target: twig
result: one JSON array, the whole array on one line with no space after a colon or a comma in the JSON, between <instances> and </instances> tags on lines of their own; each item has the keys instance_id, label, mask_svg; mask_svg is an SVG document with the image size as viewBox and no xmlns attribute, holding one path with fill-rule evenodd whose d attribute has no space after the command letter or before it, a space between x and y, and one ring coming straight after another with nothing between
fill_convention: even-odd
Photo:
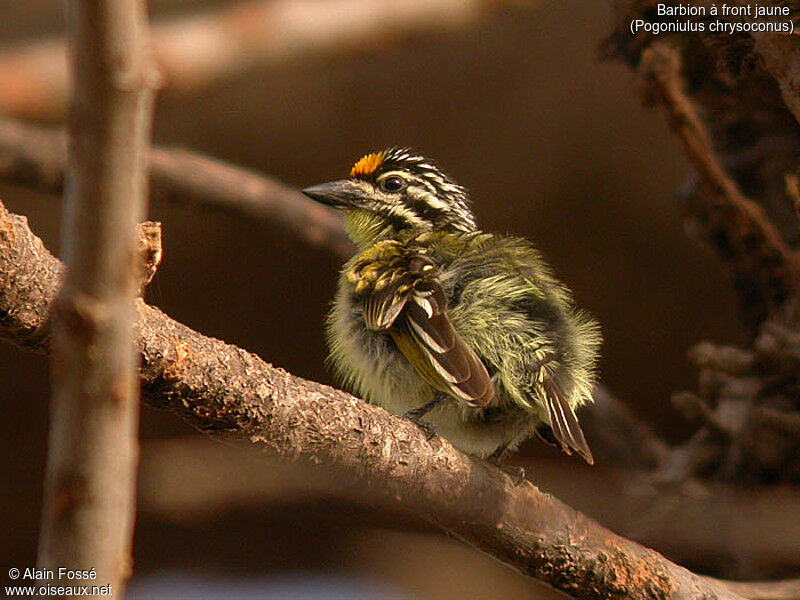
<instances>
[{"instance_id":1,"label":"twig","mask_svg":"<svg viewBox=\"0 0 800 600\"><path fill-rule=\"evenodd\" d=\"M69 190L65 198L64 237L67 272L64 286L53 305L52 397L50 434L38 565L43 569L93 571L101 585L109 585L114 594L122 597L130 568L138 442L138 409L137 362L132 328L137 287L136 226L146 209L145 155L150 133L155 75L148 50L144 5L137 0L72 0L67 12L72 53L72 70L76 83L70 121L73 143L70 149Z\"/></svg>"},{"instance_id":2,"label":"twig","mask_svg":"<svg viewBox=\"0 0 800 600\"><path fill-rule=\"evenodd\" d=\"M693 209L708 229L707 236L714 241L723 259L732 264L737 289L741 293L743 306L757 315L752 324L756 325L766 317L775 315L797 291L798 262L760 206L744 196L735 181L728 176L717 157L704 126L690 100L683 91L679 55L665 42L652 43L642 54L640 71L651 92L666 108L670 124L681 140L688 158L700 177L705 194Z\"/></svg>"},{"instance_id":3,"label":"twig","mask_svg":"<svg viewBox=\"0 0 800 600\"><path fill-rule=\"evenodd\" d=\"M187 94L260 68L272 68L306 56L361 50L428 33L464 28L479 21L483 16L504 5L513 4L512 0L404 0L400 3L381 0L271 0L267 1L246 1L219 10L164 22L153 26L153 39L157 59L163 73L167 91ZM49 39L5 51L0 57L0 113L31 118L57 118L63 114L68 96L69 83L67 75L64 42L58 39Z\"/></svg>"},{"instance_id":4,"label":"twig","mask_svg":"<svg viewBox=\"0 0 800 600\"><path fill-rule=\"evenodd\" d=\"M236 347L199 334L139 301L136 329L142 364L141 377L143 396L149 404L175 411L191 424L220 437L245 442L281 459L328 466L363 488L365 497L408 509L515 568L578 599L624 598L639 599L740 598L724 587L693 574L652 551L616 535L529 484L515 486L505 473L486 463L462 454L441 438L431 439L413 424L340 391L293 376ZM48 265L28 265L28 256L3 245L0 249L0 272L20 273L30 269L56 277L59 270L57 259L42 257ZM35 239L22 220L1 210L0 231L9 230L14 241ZM38 303L31 309L39 315L41 328L53 298L40 293L21 301ZM6 332L20 330L12 314L2 316ZM6 258L22 258L17 264L5 264ZM17 291L0 288L0 297ZM0 298L0 306L8 306L10 301Z\"/></svg>"},{"instance_id":5,"label":"twig","mask_svg":"<svg viewBox=\"0 0 800 600\"><path fill-rule=\"evenodd\" d=\"M157 222L147 221L137 226L137 260L138 272L137 276L138 290L138 295L141 296L144 290L154 277L163 255L161 235L161 224Z\"/></svg>"},{"instance_id":6,"label":"twig","mask_svg":"<svg viewBox=\"0 0 800 600\"><path fill-rule=\"evenodd\" d=\"M272 222L290 231L309 244L328 248L342 258L351 256L354 250L344 231L340 217L330 210L313 202L294 189L278 181L200 154L178 149L153 148L150 153L150 173L155 197L175 202L194 204L243 216ZM66 164L66 140L63 133L0 117L0 178L49 193L62 193Z\"/></svg>"}]
</instances>

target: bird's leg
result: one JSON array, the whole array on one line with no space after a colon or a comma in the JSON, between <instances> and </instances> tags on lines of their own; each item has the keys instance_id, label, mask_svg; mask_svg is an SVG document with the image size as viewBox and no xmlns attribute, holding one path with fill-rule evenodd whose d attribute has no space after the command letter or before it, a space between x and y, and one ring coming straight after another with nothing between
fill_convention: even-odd
<instances>
[{"instance_id":1,"label":"bird's leg","mask_svg":"<svg viewBox=\"0 0 800 600\"><path fill-rule=\"evenodd\" d=\"M500 469L505 473L510 476L515 486L519 486L526 481L526 476L525 469L522 467L504 464L503 461L507 454L507 445L502 445L490 455L486 459L487 461Z\"/></svg>"},{"instance_id":2,"label":"bird's leg","mask_svg":"<svg viewBox=\"0 0 800 600\"><path fill-rule=\"evenodd\" d=\"M432 439L436 434L436 428L431 424L421 419L443 400L438 394L433 400L418 408L410 410L403 414L403 418L412 422L425 432L428 440Z\"/></svg>"}]
</instances>

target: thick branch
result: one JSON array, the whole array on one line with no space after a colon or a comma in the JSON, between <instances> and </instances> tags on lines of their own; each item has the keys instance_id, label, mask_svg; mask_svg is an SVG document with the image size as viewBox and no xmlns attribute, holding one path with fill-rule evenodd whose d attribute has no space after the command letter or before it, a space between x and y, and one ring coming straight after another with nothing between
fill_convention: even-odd
<instances>
[{"instance_id":1,"label":"thick branch","mask_svg":"<svg viewBox=\"0 0 800 600\"><path fill-rule=\"evenodd\" d=\"M515 486L507 475L491 465L464 455L440 438L430 439L414 425L340 391L293 376L236 347L202 335L174 321L156 309L139 302L136 330L142 361L141 381L144 398L152 405L173 410L195 426L221 437L243 441L283 459L328 465L362 487L366 495L391 505L406 508L523 572L577 598L739 598L727 589L694 575L654 552L616 535L529 484ZM50 256L45 267L31 266L27 254L0 246L0 272L15 274L38 268L41 276L58 273L58 262ZM22 242L35 239L22 221L1 210L0 229L13 232L3 238ZM40 295L33 310L43 325L52 298ZM13 314L4 316L5 333L18 330ZM9 292L3 287L0 299Z\"/></svg>"},{"instance_id":2,"label":"thick branch","mask_svg":"<svg viewBox=\"0 0 800 600\"><path fill-rule=\"evenodd\" d=\"M52 403L42 526L38 561L40 568L90 570L119 597L128 577L133 524L138 441L138 409L137 358L133 340L134 303L139 281L136 226L146 210L145 160L152 113L154 71L147 49L144 7L138 0L73 0L67 10L72 53L72 70L76 83L71 112L70 185L65 200L63 232L67 271L64 286L53 306Z\"/></svg>"},{"instance_id":3,"label":"thick branch","mask_svg":"<svg viewBox=\"0 0 800 600\"><path fill-rule=\"evenodd\" d=\"M292 188L274 179L257 174L199 154L177 149L154 148L150 153L150 172L155 196L176 202L189 203L274 223L290 231L309 244L328 248L341 257L350 257L354 248L343 230L341 219L331 210L315 203ZM0 117L0 178L49 193L62 193L66 164L66 139L61 132L44 129L6 118Z\"/></svg>"},{"instance_id":4,"label":"thick branch","mask_svg":"<svg viewBox=\"0 0 800 600\"><path fill-rule=\"evenodd\" d=\"M167 91L189 93L260 68L273 68L304 56L358 50L392 42L426 33L462 28L475 23L487 13L511 2L507 0L405 0L401 2L386 2L382 0L313 0L302 2L291 0L246 1L215 11L160 23L153 27L153 40ZM35 118L62 117L68 96L69 82L67 75L65 45L61 39L49 39L7 51L0 56L0 113Z\"/></svg>"}]
</instances>

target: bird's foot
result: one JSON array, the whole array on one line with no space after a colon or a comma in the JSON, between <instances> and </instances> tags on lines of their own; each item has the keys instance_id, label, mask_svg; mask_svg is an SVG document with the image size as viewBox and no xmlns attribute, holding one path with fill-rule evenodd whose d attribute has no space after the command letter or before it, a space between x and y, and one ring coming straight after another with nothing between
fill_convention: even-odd
<instances>
[{"instance_id":1,"label":"bird's foot","mask_svg":"<svg viewBox=\"0 0 800 600\"><path fill-rule=\"evenodd\" d=\"M437 435L436 428L428 422L422 420L423 417L431 411L431 409L438 405L442 398L437 397L432 401L420 407L407 411L402 417L412 422L425 432L428 442Z\"/></svg>"},{"instance_id":2,"label":"bird's foot","mask_svg":"<svg viewBox=\"0 0 800 600\"><path fill-rule=\"evenodd\" d=\"M527 481L526 476L526 472L524 468L519 466L511 465L496 465L511 478L514 485L516 486L520 486Z\"/></svg>"},{"instance_id":3,"label":"bird's foot","mask_svg":"<svg viewBox=\"0 0 800 600\"><path fill-rule=\"evenodd\" d=\"M403 416L403 418L410 421L419 427L425 434L428 441L435 437L437 433L435 426L430 423L423 420L422 417L425 413L420 413L418 409L407 411Z\"/></svg>"},{"instance_id":4,"label":"bird's foot","mask_svg":"<svg viewBox=\"0 0 800 600\"><path fill-rule=\"evenodd\" d=\"M488 457L487 456L487 461L497 467L509 476L515 486L521 486L526 480L526 473L524 468L519 466L505 464L502 462L508 453L506 446L501 446L501 447Z\"/></svg>"}]
</instances>

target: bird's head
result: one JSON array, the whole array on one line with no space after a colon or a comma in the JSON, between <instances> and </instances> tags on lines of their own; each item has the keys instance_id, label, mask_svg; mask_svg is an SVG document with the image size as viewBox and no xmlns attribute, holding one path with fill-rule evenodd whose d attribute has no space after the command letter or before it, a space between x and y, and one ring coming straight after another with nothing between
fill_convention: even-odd
<instances>
[{"instance_id":1,"label":"bird's head","mask_svg":"<svg viewBox=\"0 0 800 600\"><path fill-rule=\"evenodd\" d=\"M382 239L389 239L404 231L420 231L439 230L457 232L470 232L477 228L465 189L454 182L431 161L404 148L390 148L385 150L367 154L355 163L348 178L306 188L303 193L314 200L344 210L348 234L359 246L364 247Z\"/></svg>"}]
</instances>

